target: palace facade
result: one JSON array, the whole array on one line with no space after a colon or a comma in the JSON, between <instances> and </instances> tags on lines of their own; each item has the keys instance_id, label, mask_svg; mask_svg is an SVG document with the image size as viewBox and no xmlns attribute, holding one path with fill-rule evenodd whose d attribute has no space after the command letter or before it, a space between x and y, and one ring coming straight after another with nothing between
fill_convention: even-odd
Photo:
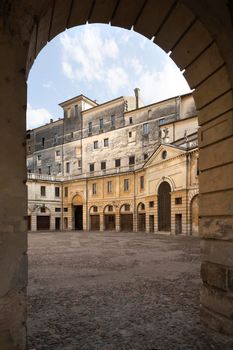
<instances>
[{"instance_id":1,"label":"palace facade","mask_svg":"<svg viewBox=\"0 0 233 350\"><path fill-rule=\"evenodd\" d=\"M198 126L195 106L192 94L187 94L144 106L140 98L140 90L135 88L135 96L123 96L102 104L80 95L60 104L64 112L63 118L32 130L27 130L28 208L28 229L33 231L40 230L98 230L162 232L177 234L198 235L198 163L197 132Z\"/></svg>"}]
</instances>

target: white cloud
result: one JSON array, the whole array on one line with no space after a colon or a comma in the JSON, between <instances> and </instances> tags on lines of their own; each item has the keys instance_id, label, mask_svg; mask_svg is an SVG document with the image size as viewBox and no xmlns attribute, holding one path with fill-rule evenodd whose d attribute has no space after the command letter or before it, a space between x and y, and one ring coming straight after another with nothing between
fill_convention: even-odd
<instances>
[{"instance_id":1,"label":"white cloud","mask_svg":"<svg viewBox=\"0 0 233 350\"><path fill-rule=\"evenodd\" d=\"M125 70L121 67L112 67L114 68L107 69L106 72L106 80L105 78L106 86L110 89L115 96L117 93L117 92L121 91L121 89L129 84L128 76Z\"/></svg>"},{"instance_id":2,"label":"white cloud","mask_svg":"<svg viewBox=\"0 0 233 350\"><path fill-rule=\"evenodd\" d=\"M51 115L49 111L44 108L41 108L35 109L29 104L28 103L27 110L27 129L32 129L34 128L42 125L49 122L51 117Z\"/></svg>"},{"instance_id":3,"label":"white cloud","mask_svg":"<svg viewBox=\"0 0 233 350\"><path fill-rule=\"evenodd\" d=\"M142 98L145 103L149 103L169 98L178 95L180 95L191 91L186 81L179 70L171 59L167 56L164 63L163 67L161 71L152 70L148 69L143 71L139 77L136 83L139 88L140 86Z\"/></svg>"}]
</instances>

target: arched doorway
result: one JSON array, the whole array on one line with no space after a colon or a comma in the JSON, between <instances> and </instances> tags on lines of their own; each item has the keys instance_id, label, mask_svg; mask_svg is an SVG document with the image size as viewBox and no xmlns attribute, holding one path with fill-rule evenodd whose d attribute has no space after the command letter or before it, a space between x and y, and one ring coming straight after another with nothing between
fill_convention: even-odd
<instances>
[{"instance_id":1,"label":"arched doorway","mask_svg":"<svg viewBox=\"0 0 233 350\"><path fill-rule=\"evenodd\" d=\"M98 212L98 208L97 206L93 206L89 209L90 217L90 230L93 231L99 231L100 229L100 216Z\"/></svg>"},{"instance_id":2,"label":"arched doorway","mask_svg":"<svg viewBox=\"0 0 233 350\"><path fill-rule=\"evenodd\" d=\"M112 205L107 205L104 209L104 229L107 231L114 231L116 227L116 222L115 207Z\"/></svg>"},{"instance_id":3,"label":"arched doorway","mask_svg":"<svg viewBox=\"0 0 233 350\"><path fill-rule=\"evenodd\" d=\"M137 231L144 232L146 231L146 215L145 204L141 202L141 203L138 204L137 211Z\"/></svg>"},{"instance_id":4,"label":"arched doorway","mask_svg":"<svg viewBox=\"0 0 233 350\"><path fill-rule=\"evenodd\" d=\"M123 204L120 209L120 229L121 231L125 231L132 232L133 230L133 216L132 209L130 204Z\"/></svg>"},{"instance_id":5,"label":"arched doorway","mask_svg":"<svg viewBox=\"0 0 233 350\"><path fill-rule=\"evenodd\" d=\"M193 197L190 204L190 221L191 231L191 235L195 236L199 236L199 200L198 195L197 195Z\"/></svg>"},{"instance_id":6,"label":"arched doorway","mask_svg":"<svg viewBox=\"0 0 233 350\"><path fill-rule=\"evenodd\" d=\"M72 209L73 215L73 229L76 230L83 230L83 199L81 195L77 195L73 198L72 203L73 211Z\"/></svg>"},{"instance_id":7,"label":"arched doorway","mask_svg":"<svg viewBox=\"0 0 233 350\"><path fill-rule=\"evenodd\" d=\"M171 188L168 182L164 181L160 184L160 185L158 189L158 231L171 231Z\"/></svg>"}]
</instances>

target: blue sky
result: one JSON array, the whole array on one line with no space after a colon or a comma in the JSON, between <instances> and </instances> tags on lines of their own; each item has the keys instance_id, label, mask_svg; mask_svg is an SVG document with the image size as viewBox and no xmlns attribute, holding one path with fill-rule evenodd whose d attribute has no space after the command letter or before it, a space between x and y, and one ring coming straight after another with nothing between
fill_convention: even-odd
<instances>
[{"instance_id":1,"label":"blue sky","mask_svg":"<svg viewBox=\"0 0 233 350\"><path fill-rule=\"evenodd\" d=\"M133 95L135 86L141 89L141 96L145 104L151 103L190 91L189 87L183 76L170 57L151 41L136 32L100 24L89 24L67 30L48 43L38 56L30 72L28 80L28 96L27 127L32 128L45 124L51 117L55 120L62 116L62 109L57 105L61 102L80 94L84 94L99 103L124 95Z\"/></svg>"}]
</instances>

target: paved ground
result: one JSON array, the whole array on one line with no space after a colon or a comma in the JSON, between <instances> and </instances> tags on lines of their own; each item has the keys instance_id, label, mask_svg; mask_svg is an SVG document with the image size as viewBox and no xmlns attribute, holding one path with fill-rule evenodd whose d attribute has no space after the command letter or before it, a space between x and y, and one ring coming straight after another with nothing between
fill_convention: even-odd
<instances>
[{"instance_id":1,"label":"paved ground","mask_svg":"<svg viewBox=\"0 0 233 350\"><path fill-rule=\"evenodd\" d=\"M44 350L174 350L186 350L190 349L213 350L233 349L233 340L208 330L200 324L198 307L200 282L199 275L199 239L192 238L164 236L155 234L111 233L74 233L29 233L29 296L28 315L29 349Z\"/></svg>"}]
</instances>

